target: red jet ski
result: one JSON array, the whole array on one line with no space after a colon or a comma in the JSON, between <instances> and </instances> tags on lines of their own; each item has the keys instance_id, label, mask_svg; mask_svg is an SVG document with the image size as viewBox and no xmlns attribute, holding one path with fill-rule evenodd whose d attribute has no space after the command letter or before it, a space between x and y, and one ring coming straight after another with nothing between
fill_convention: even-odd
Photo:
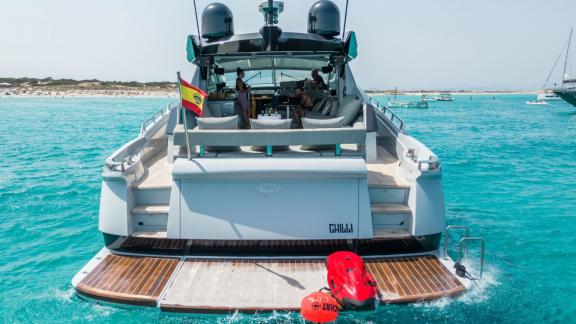
<instances>
[{"instance_id":1,"label":"red jet ski","mask_svg":"<svg viewBox=\"0 0 576 324\"><path fill-rule=\"evenodd\" d=\"M328 256L326 264L328 272L327 276L329 288L336 299L344 308L351 309L362 309L374 307L377 296L377 288L376 283L373 277L366 268L362 258L353 252L343 251L339 251Z\"/></svg>"}]
</instances>

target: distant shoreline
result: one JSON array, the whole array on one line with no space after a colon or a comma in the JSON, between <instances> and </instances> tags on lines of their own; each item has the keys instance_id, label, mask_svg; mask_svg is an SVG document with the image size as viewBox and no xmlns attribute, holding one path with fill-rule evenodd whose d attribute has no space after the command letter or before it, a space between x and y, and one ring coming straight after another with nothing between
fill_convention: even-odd
<instances>
[{"instance_id":1,"label":"distant shoreline","mask_svg":"<svg viewBox=\"0 0 576 324\"><path fill-rule=\"evenodd\" d=\"M28 89L11 88L9 89L4 88L0 90L0 97L5 98L90 98L176 98L179 96L178 92L174 90L154 89L148 89L144 90L140 89L104 90L70 89L63 90L43 89L42 88Z\"/></svg>"},{"instance_id":2,"label":"distant shoreline","mask_svg":"<svg viewBox=\"0 0 576 324\"><path fill-rule=\"evenodd\" d=\"M106 99L111 99L115 98L120 99L163 99L163 98L176 100L179 96L175 96L151 95L116 95L112 96L100 95L89 95L67 96L47 96L49 95L42 96L30 95L22 96L20 95L16 96L12 96L0 95L0 99L11 99L9 98L18 99L72 99L99 99L97 98Z\"/></svg>"},{"instance_id":3,"label":"distant shoreline","mask_svg":"<svg viewBox=\"0 0 576 324\"><path fill-rule=\"evenodd\" d=\"M178 85L174 82L145 82L145 83L133 81L128 82L114 81L103 81L95 79L89 80L58 79L46 78L42 79L32 78L0 78L0 97L46 97L65 98L88 97L178 97Z\"/></svg>"},{"instance_id":4,"label":"distant shoreline","mask_svg":"<svg viewBox=\"0 0 576 324\"><path fill-rule=\"evenodd\" d=\"M50 78L41 79L29 78L0 78L0 97L25 97L29 98L36 97L69 98L95 97L100 98L107 97L135 98L164 97L176 98L179 96L177 83L171 82L150 82L144 83L133 81L129 82L90 80L54 79ZM540 91L518 90L469 90L463 89L459 90L425 89L408 89L404 90L392 89L381 90L377 89L370 89L365 92L373 96L390 96L397 95L418 96L425 95L436 96L443 93L449 93L455 96L464 95L468 96L473 95L535 95Z\"/></svg>"},{"instance_id":5,"label":"distant shoreline","mask_svg":"<svg viewBox=\"0 0 576 324\"><path fill-rule=\"evenodd\" d=\"M393 95L402 96L414 96L431 95L450 94L454 96L467 95L534 95L538 94L538 91L510 91L490 90L487 91L431 91L427 92L419 91L399 91L397 94L393 91L384 91L368 92L366 93L372 96L395 96Z\"/></svg>"},{"instance_id":6,"label":"distant shoreline","mask_svg":"<svg viewBox=\"0 0 576 324\"><path fill-rule=\"evenodd\" d=\"M179 97L178 91L171 89L116 89L110 90L78 89L65 89L60 90L48 89L44 89L40 87L35 87L34 89L26 88L0 88L0 98L15 98L19 97L24 98L175 98ZM442 93L448 93L454 96L493 95L536 95L539 91L471 91L467 92L461 91L454 92L444 91L425 92L413 91L398 92L397 94L389 91L367 92L369 96L419 96L426 95L431 96L438 95Z\"/></svg>"}]
</instances>

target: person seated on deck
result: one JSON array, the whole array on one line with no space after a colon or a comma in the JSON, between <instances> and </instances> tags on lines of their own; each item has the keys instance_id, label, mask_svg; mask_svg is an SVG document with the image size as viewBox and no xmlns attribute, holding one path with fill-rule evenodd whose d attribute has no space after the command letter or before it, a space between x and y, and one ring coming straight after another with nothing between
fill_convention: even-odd
<instances>
[{"instance_id":1,"label":"person seated on deck","mask_svg":"<svg viewBox=\"0 0 576 324\"><path fill-rule=\"evenodd\" d=\"M319 75L318 69L313 69L311 72L312 80L304 80L304 85L306 89L307 95L313 100L314 104L316 104L323 99L323 92L328 88L326 83L325 83L323 77Z\"/></svg>"},{"instance_id":2,"label":"person seated on deck","mask_svg":"<svg viewBox=\"0 0 576 324\"><path fill-rule=\"evenodd\" d=\"M299 99L299 103L294 109L294 118L299 128L301 128L301 119L303 116L305 110L311 110L314 105L314 100L306 92L303 88L298 88L295 93L295 97Z\"/></svg>"}]
</instances>

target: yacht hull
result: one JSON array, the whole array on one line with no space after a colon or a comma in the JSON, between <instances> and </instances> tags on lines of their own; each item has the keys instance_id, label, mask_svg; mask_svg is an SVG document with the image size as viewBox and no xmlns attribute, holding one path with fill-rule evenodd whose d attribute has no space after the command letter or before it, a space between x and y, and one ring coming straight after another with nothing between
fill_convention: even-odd
<instances>
[{"instance_id":1,"label":"yacht hull","mask_svg":"<svg viewBox=\"0 0 576 324\"><path fill-rule=\"evenodd\" d=\"M572 89L570 89L560 90L554 91L555 95L556 94L568 103L576 107L576 88Z\"/></svg>"}]
</instances>

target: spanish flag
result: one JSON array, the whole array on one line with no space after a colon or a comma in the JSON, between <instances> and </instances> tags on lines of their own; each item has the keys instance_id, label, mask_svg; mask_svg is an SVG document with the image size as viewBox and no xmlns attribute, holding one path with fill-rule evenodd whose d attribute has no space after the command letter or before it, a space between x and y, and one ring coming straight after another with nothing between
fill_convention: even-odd
<instances>
[{"instance_id":1,"label":"spanish flag","mask_svg":"<svg viewBox=\"0 0 576 324\"><path fill-rule=\"evenodd\" d=\"M206 98L208 96L206 92L192 85L186 81L179 77L179 82L181 101L183 107L195 113L198 117L203 117L203 105Z\"/></svg>"}]
</instances>

